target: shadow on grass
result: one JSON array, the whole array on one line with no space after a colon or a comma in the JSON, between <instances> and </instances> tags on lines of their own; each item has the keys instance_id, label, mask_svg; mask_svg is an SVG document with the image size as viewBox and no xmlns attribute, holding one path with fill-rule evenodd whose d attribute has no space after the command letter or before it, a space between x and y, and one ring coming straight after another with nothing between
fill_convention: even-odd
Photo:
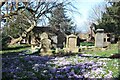
<instances>
[{"instance_id":1,"label":"shadow on grass","mask_svg":"<svg viewBox=\"0 0 120 80\"><path fill-rule=\"evenodd\" d=\"M22 45L20 46L10 47L6 48L2 48L2 51L9 50L18 50L24 48L31 47L28 45L23 45L25 46Z\"/></svg>"}]
</instances>

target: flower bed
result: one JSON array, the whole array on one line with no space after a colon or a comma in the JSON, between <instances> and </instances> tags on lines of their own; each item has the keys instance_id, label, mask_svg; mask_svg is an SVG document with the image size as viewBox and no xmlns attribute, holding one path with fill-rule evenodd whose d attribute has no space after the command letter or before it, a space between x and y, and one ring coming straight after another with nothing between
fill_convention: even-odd
<instances>
[{"instance_id":1,"label":"flower bed","mask_svg":"<svg viewBox=\"0 0 120 80\"><path fill-rule=\"evenodd\" d=\"M18 79L22 79L41 80L48 80L65 79L78 79L99 78L106 78L104 79L114 78L118 77L119 73L119 66L118 59L100 58L89 58L78 56L79 55L73 56L55 57L46 56L32 55L27 55L23 53L19 53L15 55L10 54L8 55L3 55L2 62L2 68L3 80L13 79L17 80Z\"/></svg>"}]
</instances>

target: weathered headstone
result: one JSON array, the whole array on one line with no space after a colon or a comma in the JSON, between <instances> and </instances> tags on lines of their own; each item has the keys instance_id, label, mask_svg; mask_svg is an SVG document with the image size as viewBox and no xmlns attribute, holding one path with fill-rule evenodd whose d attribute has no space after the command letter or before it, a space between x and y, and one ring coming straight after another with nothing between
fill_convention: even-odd
<instances>
[{"instance_id":1,"label":"weathered headstone","mask_svg":"<svg viewBox=\"0 0 120 80\"><path fill-rule=\"evenodd\" d=\"M44 39L42 39L41 42L41 48L43 51L43 52L47 53L50 49L51 44L51 40L46 38Z\"/></svg>"},{"instance_id":2,"label":"weathered headstone","mask_svg":"<svg viewBox=\"0 0 120 80\"><path fill-rule=\"evenodd\" d=\"M44 32L45 33L42 33L40 37L41 39L41 53L45 53L45 54L49 53L51 45L51 41L52 40L48 39L48 34Z\"/></svg>"},{"instance_id":3,"label":"weathered headstone","mask_svg":"<svg viewBox=\"0 0 120 80\"><path fill-rule=\"evenodd\" d=\"M43 32L40 36L41 40L46 38L47 40L48 38L48 34L45 32Z\"/></svg>"},{"instance_id":4,"label":"weathered headstone","mask_svg":"<svg viewBox=\"0 0 120 80\"><path fill-rule=\"evenodd\" d=\"M97 29L96 32L97 32L95 36L95 47L99 48L108 47L110 48L110 43L111 45L110 39L109 35L108 37L106 33L104 33L104 29Z\"/></svg>"},{"instance_id":5,"label":"weathered headstone","mask_svg":"<svg viewBox=\"0 0 120 80\"><path fill-rule=\"evenodd\" d=\"M78 52L77 41L77 36L76 36L72 34L68 36L67 37L66 42L66 46L65 50L69 52Z\"/></svg>"},{"instance_id":6,"label":"weathered headstone","mask_svg":"<svg viewBox=\"0 0 120 80\"><path fill-rule=\"evenodd\" d=\"M104 40L105 42L104 37L104 29L97 29L96 32L97 32L95 38L95 47L102 48L104 47Z\"/></svg>"}]
</instances>

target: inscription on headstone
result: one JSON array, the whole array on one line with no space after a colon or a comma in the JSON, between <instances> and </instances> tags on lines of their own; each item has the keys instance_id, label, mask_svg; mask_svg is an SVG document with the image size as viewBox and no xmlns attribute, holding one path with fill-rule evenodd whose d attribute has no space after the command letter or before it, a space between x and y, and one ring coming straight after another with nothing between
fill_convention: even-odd
<instances>
[{"instance_id":1,"label":"inscription on headstone","mask_svg":"<svg viewBox=\"0 0 120 80\"><path fill-rule=\"evenodd\" d=\"M71 48L75 48L76 46L76 37L69 37L68 42L68 47Z\"/></svg>"}]
</instances>

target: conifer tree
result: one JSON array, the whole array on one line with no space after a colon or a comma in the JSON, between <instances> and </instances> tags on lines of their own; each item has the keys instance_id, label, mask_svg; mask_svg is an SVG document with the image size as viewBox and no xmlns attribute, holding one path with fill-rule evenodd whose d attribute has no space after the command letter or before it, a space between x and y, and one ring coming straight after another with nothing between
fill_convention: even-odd
<instances>
[{"instance_id":1,"label":"conifer tree","mask_svg":"<svg viewBox=\"0 0 120 80\"><path fill-rule=\"evenodd\" d=\"M61 30L65 32L66 33L70 33L74 32L76 27L71 18L69 18L66 14L66 9L65 9L63 4L62 4L58 6L52 11L51 19L50 17L49 23L52 27L56 27L53 25L60 25Z\"/></svg>"}]
</instances>

